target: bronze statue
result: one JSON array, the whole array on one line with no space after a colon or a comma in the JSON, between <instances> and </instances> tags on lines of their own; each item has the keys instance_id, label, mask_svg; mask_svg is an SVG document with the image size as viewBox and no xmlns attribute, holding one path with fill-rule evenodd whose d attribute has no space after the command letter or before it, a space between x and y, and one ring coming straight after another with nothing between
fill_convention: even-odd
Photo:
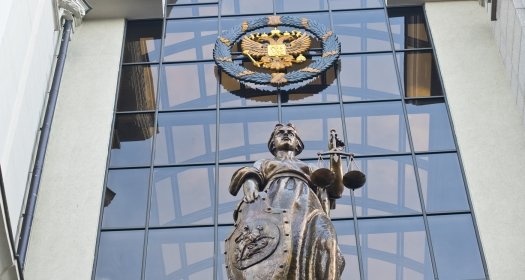
<instances>
[{"instance_id":1,"label":"bronze statue","mask_svg":"<svg viewBox=\"0 0 525 280\"><path fill-rule=\"evenodd\" d=\"M226 267L229 279L270 279L274 280L283 279L321 279L326 280L339 279L344 268L345 262L338 246L336 232L329 216L330 208L335 208L335 199L340 198L343 191L341 159L340 154L334 153L330 156L330 171L301 161L295 158L305 148L293 125L278 124L271 135L267 146L275 158L257 161L253 167L243 167L233 174L229 190L233 196L242 188L245 195L234 213L235 229L226 241ZM328 149L337 150L344 146L333 130Z\"/></svg>"}]
</instances>

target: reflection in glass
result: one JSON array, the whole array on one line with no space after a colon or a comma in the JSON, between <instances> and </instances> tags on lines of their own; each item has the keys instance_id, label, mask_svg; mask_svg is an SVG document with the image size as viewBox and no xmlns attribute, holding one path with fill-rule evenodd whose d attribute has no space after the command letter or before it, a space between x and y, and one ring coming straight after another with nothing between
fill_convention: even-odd
<instances>
[{"instance_id":1,"label":"reflection in glass","mask_svg":"<svg viewBox=\"0 0 525 280\"><path fill-rule=\"evenodd\" d=\"M205 5L185 6L179 7L181 6L167 6L167 18L188 18L192 17L213 16L217 16L218 8L217 3L212 5Z\"/></svg>"},{"instance_id":2,"label":"reflection in glass","mask_svg":"<svg viewBox=\"0 0 525 280\"><path fill-rule=\"evenodd\" d=\"M113 199L106 205L103 211L103 219L102 228L113 227L144 227L146 218L146 206L149 181L149 169L126 169L122 170L109 170L106 187L115 193Z\"/></svg>"},{"instance_id":3,"label":"reflection in glass","mask_svg":"<svg viewBox=\"0 0 525 280\"><path fill-rule=\"evenodd\" d=\"M421 217L409 217L407 218L396 218L365 220L359 220L359 229L365 279L375 280L376 279L386 280L393 279L397 280L408 279L421 279L430 280L434 279L424 225ZM467 279L465 278L449 278L445 277L439 279Z\"/></svg>"},{"instance_id":4,"label":"reflection in glass","mask_svg":"<svg viewBox=\"0 0 525 280\"><path fill-rule=\"evenodd\" d=\"M392 54L373 54L369 55L360 55L342 56L340 59L341 66L340 79L343 97L343 101L379 100L377 99L399 99L400 97L398 80L396 74L393 56Z\"/></svg>"},{"instance_id":5,"label":"reflection in glass","mask_svg":"<svg viewBox=\"0 0 525 280\"><path fill-rule=\"evenodd\" d=\"M230 224L234 223L233 216L233 211L236 209L237 205L243 197L243 192L241 191L235 196L231 195L229 191L229 186L233 173L242 167L247 166L252 166L251 162L246 164L224 165L219 165L219 179L218 186L219 204L218 209L219 215L218 219L219 224Z\"/></svg>"},{"instance_id":6,"label":"reflection in glass","mask_svg":"<svg viewBox=\"0 0 525 280\"><path fill-rule=\"evenodd\" d=\"M355 191L357 211L357 216L379 216L392 215L413 214L421 212L421 207L413 164L411 156L397 156L395 157L389 157L358 159L355 160L359 170L366 174L367 178L367 182L364 187ZM337 207L332 213L332 217L343 217L348 218L352 217L351 206L350 192L346 191L341 199L337 200Z\"/></svg>"},{"instance_id":7,"label":"reflection in glass","mask_svg":"<svg viewBox=\"0 0 525 280\"><path fill-rule=\"evenodd\" d=\"M381 102L379 103L366 103L344 104L345 121L347 128L347 148L352 152L358 154L379 154L405 152L410 151L404 117L401 102Z\"/></svg>"},{"instance_id":8,"label":"reflection in glass","mask_svg":"<svg viewBox=\"0 0 525 280\"><path fill-rule=\"evenodd\" d=\"M276 10L277 13L288 12L309 11L313 11L328 10L327 0L275 0Z\"/></svg>"},{"instance_id":9,"label":"reflection in glass","mask_svg":"<svg viewBox=\"0 0 525 280\"><path fill-rule=\"evenodd\" d=\"M130 111L155 110L156 106L157 85L158 77L158 67L153 65L136 65L132 66L122 66L117 105L117 111Z\"/></svg>"},{"instance_id":10,"label":"reflection in glass","mask_svg":"<svg viewBox=\"0 0 525 280\"><path fill-rule=\"evenodd\" d=\"M221 108L234 107L260 106L269 105L277 105L278 101L277 94L253 89L240 83L239 81L231 77L224 72L221 71L220 79L221 89L220 101L221 103Z\"/></svg>"},{"instance_id":11,"label":"reflection in glass","mask_svg":"<svg viewBox=\"0 0 525 280\"><path fill-rule=\"evenodd\" d=\"M214 232L213 228L204 227L202 228L157 229L149 231L146 264L146 280L190 279L213 279L213 270Z\"/></svg>"},{"instance_id":12,"label":"reflection in glass","mask_svg":"<svg viewBox=\"0 0 525 280\"><path fill-rule=\"evenodd\" d=\"M150 226L192 225L193 224L213 224L213 217L214 213L213 209L215 180L215 168L212 166L184 167L156 168L154 172L154 186L152 190L150 222Z\"/></svg>"},{"instance_id":13,"label":"reflection in glass","mask_svg":"<svg viewBox=\"0 0 525 280\"><path fill-rule=\"evenodd\" d=\"M155 144L155 164L169 164L194 163L213 162L215 157L215 125L215 111L204 111L200 112L191 112L163 113L159 114L158 127L158 133Z\"/></svg>"},{"instance_id":14,"label":"reflection in glass","mask_svg":"<svg viewBox=\"0 0 525 280\"><path fill-rule=\"evenodd\" d=\"M161 35L162 33L162 20L141 20L137 21L128 21L126 27L126 37L124 45L124 56L123 61L124 63L133 62L153 62L159 60Z\"/></svg>"},{"instance_id":15,"label":"reflection in glass","mask_svg":"<svg viewBox=\"0 0 525 280\"><path fill-rule=\"evenodd\" d=\"M100 237L95 280L140 280L141 276L142 258L144 238L144 231L127 231L105 232L100 232Z\"/></svg>"},{"instance_id":16,"label":"reflection in glass","mask_svg":"<svg viewBox=\"0 0 525 280\"><path fill-rule=\"evenodd\" d=\"M340 109L339 105L323 105L319 106L302 106L284 107L282 108L283 116L283 122L286 123L290 122L295 125L304 143L305 148L299 157L312 157L316 158L318 152L322 152L327 150L327 145L329 138L329 131L332 129L336 129L341 136L342 134L342 125Z\"/></svg>"},{"instance_id":17,"label":"reflection in glass","mask_svg":"<svg viewBox=\"0 0 525 280\"><path fill-rule=\"evenodd\" d=\"M390 40L387 28L384 12L383 10L365 10L361 11L334 12L333 15L335 34L336 33L341 43L341 52L385 51L391 49Z\"/></svg>"},{"instance_id":18,"label":"reflection in glass","mask_svg":"<svg viewBox=\"0 0 525 280\"><path fill-rule=\"evenodd\" d=\"M424 196L426 208L428 212L442 211L469 210L464 183L458 159L456 153L445 154L417 155L418 172Z\"/></svg>"},{"instance_id":19,"label":"reflection in glass","mask_svg":"<svg viewBox=\"0 0 525 280\"><path fill-rule=\"evenodd\" d=\"M455 148L451 127L446 108L442 99L432 99L428 100L413 100L416 102L407 102L407 109L414 148L417 151L451 150Z\"/></svg>"},{"instance_id":20,"label":"reflection in glass","mask_svg":"<svg viewBox=\"0 0 525 280\"><path fill-rule=\"evenodd\" d=\"M192 19L190 20L169 20L166 24L166 32L164 44L164 61L180 61L195 60L212 59L213 49L215 41L217 37L217 19Z\"/></svg>"},{"instance_id":21,"label":"reflection in glass","mask_svg":"<svg viewBox=\"0 0 525 280\"><path fill-rule=\"evenodd\" d=\"M230 110L221 110L220 115L219 156L221 161L247 161L267 158L272 155L268 152L267 145L268 138L278 120L278 114L276 106L269 108L258 108Z\"/></svg>"},{"instance_id":22,"label":"reflection in glass","mask_svg":"<svg viewBox=\"0 0 525 280\"><path fill-rule=\"evenodd\" d=\"M394 41L394 45L396 49L424 48L431 47L425 21L424 15L421 7L408 8L404 7L405 8L392 8L388 9L388 14Z\"/></svg>"},{"instance_id":23,"label":"reflection in glass","mask_svg":"<svg viewBox=\"0 0 525 280\"><path fill-rule=\"evenodd\" d=\"M333 223L336 229L339 246L342 253L345 259L345 268L341 276L341 279L350 280L360 280L360 275L358 259L357 254L356 239L354 229L354 220L345 220L343 221L334 221Z\"/></svg>"},{"instance_id":24,"label":"reflection in glass","mask_svg":"<svg viewBox=\"0 0 525 280\"><path fill-rule=\"evenodd\" d=\"M338 102L339 98L336 79L336 65L330 68L324 73L305 86L293 91L289 94L282 93L282 102L291 104L308 103L315 103Z\"/></svg>"},{"instance_id":25,"label":"reflection in glass","mask_svg":"<svg viewBox=\"0 0 525 280\"><path fill-rule=\"evenodd\" d=\"M125 115L116 115L112 141L111 152L110 167L126 166L149 165L151 158L151 149L152 139L155 131L154 124L154 114L125 114Z\"/></svg>"},{"instance_id":26,"label":"reflection in glass","mask_svg":"<svg viewBox=\"0 0 525 280\"><path fill-rule=\"evenodd\" d=\"M162 74L159 103L160 110L190 109L201 108L214 108L216 105L217 82L214 63L208 63L182 64L165 65Z\"/></svg>"},{"instance_id":27,"label":"reflection in glass","mask_svg":"<svg viewBox=\"0 0 525 280\"><path fill-rule=\"evenodd\" d=\"M329 0L330 2L330 7L332 10L345 9L349 9L370 8L378 8L383 7L383 1L379 0Z\"/></svg>"},{"instance_id":28,"label":"reflection in glass","mask_svg":"<svg viewBox=\"0 0 525 280\"><path fill-rule=\"evenodd\" d=\"M432 216L428 217L430 232L439 279L485 279L483 266L481 261L481 257L471 217L470 215L447 215L445 216Z\"/></svg>"},{"instance_id":29,"label":"reflection in glass","mask_svg":"<svg viewBox=\"0 0 525 280\"><path fill-rule=\"evenodd\" d=\"M226 15L256 14L273 13L273 0L222 0L222 5L221 3L222 8L221 12L223 16Z\"/></svg>"},{"instance_id":30,"label":"reflection in glass","mask_svg":"<svg viewBox=\"0 0 525 280\"><path fill-rule=\"evenodd\" d=\"M397 57L401 80L404 88L406 97L420 97L443 96L443 89L440 80L435 60L431 51L422 51L410 52L397 52Z\"/></svg>"}]
</instances>

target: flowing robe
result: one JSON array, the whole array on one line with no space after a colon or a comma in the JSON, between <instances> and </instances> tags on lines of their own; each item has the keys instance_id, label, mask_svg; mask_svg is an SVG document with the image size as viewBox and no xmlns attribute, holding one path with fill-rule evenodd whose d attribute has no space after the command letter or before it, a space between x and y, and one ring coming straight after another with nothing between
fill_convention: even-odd
<instances>
[{"instance_id":1,"label":"flowing robe","mask_svg":"<svg viewBox=\"0 0 525 280\"><path fill-rule=\"evenodd\" d=\"M310 174L314 171L313 167L298 160L262 160L255 163L254 167L243 167L234 173L230 186L230 192L235 196L247 179L255 179L258 183L260 195L253 203L241 202L234 214L235 229L226 242L226 261L228 277L232 279L297 279L306 280L321 279L325 280L339 279L344 267L344 260L338 247L335 229L328 216L321 200L327 199L326 191L315 187L310 181Z\"/></svg>"}]
</instances>

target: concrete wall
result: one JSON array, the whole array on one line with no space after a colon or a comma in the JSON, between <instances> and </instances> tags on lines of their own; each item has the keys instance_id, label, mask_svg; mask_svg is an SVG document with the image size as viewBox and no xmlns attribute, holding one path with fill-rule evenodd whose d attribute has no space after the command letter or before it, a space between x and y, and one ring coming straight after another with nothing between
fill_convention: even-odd
<instances>
[{"instance_id":1,"label":"concrete wall","mask_svg":"<svg viewBox=\"0 0 525 280\"><path fill-rule=\"evenodd\" d=\"M113 113L124 27L124 19L85 21L76 31L70 45L49 142L29 245L24 274L26 280L55 279L68 279L82 280L91 278L99 220L100 208Z\"/></svg>"},{"instance_id":2,"label":"concrete wall","mask_svg":"<svg viewBox=\"0 0 525 280\"><path fill-rule=\"evenodd\" d=\"M525 279L525 234L525 220L522 216L525 211L525 191L523 187L525 180L525 130L522 124L522 115L516 104L516 96L511 89L509 81L492 32L492 24L488 19L485 10L475 1L455 2L426 3L425 7L433 38L448 100L473 204L474 209L491 279Z\"/></svg>"}]
</instances>

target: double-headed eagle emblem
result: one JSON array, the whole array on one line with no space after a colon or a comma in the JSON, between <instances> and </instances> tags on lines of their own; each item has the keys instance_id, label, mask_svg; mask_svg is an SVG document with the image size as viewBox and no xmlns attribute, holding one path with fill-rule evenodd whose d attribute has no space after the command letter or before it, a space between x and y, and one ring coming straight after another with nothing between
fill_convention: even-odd
<instances>
[{"instance_id":1,"label":"double-headed eagle emblem","mask_svg":"<svg viewBox=\"0 0 525 280\"><path fill-rule=\"evenodd\" d=\"M306 61L306 59L303 54L310 48L311 42L311 38L306 34L295 30L290 32L286 31L283 33L277 29L273 29L270 34L262 33L254 33L244 36L241 43L241 47L244 55L248 56L256 67L261 67L279 71L293 65L293 63L300 63Z\"/></svg>"}]
</instances>

